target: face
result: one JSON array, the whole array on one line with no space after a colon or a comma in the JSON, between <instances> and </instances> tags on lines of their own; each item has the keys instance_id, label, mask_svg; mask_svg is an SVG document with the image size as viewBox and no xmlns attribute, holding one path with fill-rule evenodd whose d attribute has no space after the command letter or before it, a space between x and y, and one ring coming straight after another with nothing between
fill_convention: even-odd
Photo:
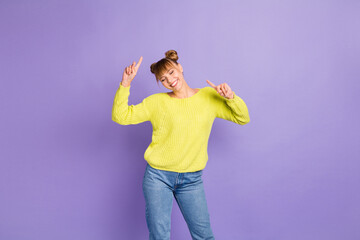
<instances>
[{"instance_id":1,"label":"face","mask_svg":"<svg viewBox=\"0 0 360 240\"><path fill-rule=\"evenodd\" d=\"M162 83L165 88L175 91L181 88L182 85L184 81L183 75L182 71L183 72L182 66L179 64L177 66L173 64L173 66L167 69L167 72L163 73L164 74L159 77L160 82Z\"/></svg>"}]
</instances>

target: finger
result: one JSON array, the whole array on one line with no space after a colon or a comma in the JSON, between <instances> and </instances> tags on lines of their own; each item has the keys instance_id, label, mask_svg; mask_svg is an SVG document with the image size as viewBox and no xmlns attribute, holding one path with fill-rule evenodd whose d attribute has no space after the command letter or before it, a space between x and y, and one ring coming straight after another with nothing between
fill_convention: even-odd
<instances>
[{"instance_id":1,"label":"finger","mask_svg":"<svg viewBox=\"0 0 360 240\"><path fill-rule=\"evenodd\" d=\"M220 86L221 91L225 94L225 92L224 85L222 83Z\"/></svg>"},{"instance_id":2,"label":"finger","mask_svg":"<svg viewBox=\"0 0 360 240\"><path fill-rule=\"evenodd\" d=\"M216 85L215 85L211 82L208 80L206 80L208 83L210 85L214 88L216 88Z\"/></svg>"},{"instance_id":3,"label":"finger","mask_svg":"<svg viewBox=\"0 0 360 240\"><path fill-rule=\"evenodd\" d=\"M135 63L136 65L135 60L130 67L132 73L133 72L135 71Z\"/></svg>"},{"instance_id":4,"label":"finger","mask_svg":"<svg viewBox=\"0 0 360 240\"><path fill-rule=\"evenodd\" d=\"M220 85L216 87L217 92L221 95L223 92Z\"/></svg>"},{"instance_id":5,"label":"finger","mask_svg":"<svg viewBox=\"0 0 360 240\"><path fill-rule=\"evenodd\" d=\"M226 96L226 92L223 86L222 88L222 92L224 95L225 96Z\"/></svg>"},{"instance_id":6,"label":"finger","mask_svg":"<svg viewBox=\"0 0 360 240\"><path fill-rule=\"evenodd\" d=\"M224 97L226 97L230 94L229 93L226 88L226 83L224 83L223 85L222 83L222 88L224 95Z\"/></svg>"},{"instance_id":7,"label":"finger","mask_svg":"<svg viewBox=\"0 0 360 240\"><path fill-rule=\"evenodd\" d=\"M136 71L137 71L142 62L143 58L142 55L139 60L139 61L135 67ZM135 62L134 61L134 63L135 63Z\"/></svg>"},{"instance_id":8,"label":"finger","mask_svg":"<svg viewBox=\"0 0 360 240\"><path fill-rule=\"evenodd\" d=\"M233 92L229 85L225 83L226 85L225 84L227 91L229 97L233 96Z\"/></svg>"},{"instance_id":9,"label":"finger","mask_svg":"<svg viewBox=\"0 0 360 240\"><path fill-rule=\"evenodd\" d=\"M229 85L225 83L226 88L228 92L231 92L231 89Z\"/></svg>"},{"instance_id":10,"label":"finger","mask_svg":"<svg viewBox=\"0 0 360 240\"><path fill-rule=\"evenodd\" d=\"M223 88L223 90L226 96L227 94L228 96L228 91L226 85L224 83Z\"/></svg>"}]
</instances>

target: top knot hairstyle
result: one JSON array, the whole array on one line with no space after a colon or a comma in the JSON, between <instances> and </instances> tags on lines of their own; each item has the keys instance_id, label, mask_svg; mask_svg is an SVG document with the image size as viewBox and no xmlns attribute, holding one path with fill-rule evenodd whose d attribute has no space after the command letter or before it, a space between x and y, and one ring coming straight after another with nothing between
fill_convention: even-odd
<instances>
[{"instance_id":1,"label":"top knot hairstyle","mask_svg":"<svg viewBox=\"0 0 360 240\"><path fill-rule=\"evenodd\" d=\"M157 82L159 82L159 77L164 73L170 68L174 66L174 65L178 65L178 61L177 63L178 57L177 52L174 50L168 50L165 54L165 58L163 58L157 62L152 64L151 64L150 68L151 72L155 75Z\"/></svg>"}]
</instances>

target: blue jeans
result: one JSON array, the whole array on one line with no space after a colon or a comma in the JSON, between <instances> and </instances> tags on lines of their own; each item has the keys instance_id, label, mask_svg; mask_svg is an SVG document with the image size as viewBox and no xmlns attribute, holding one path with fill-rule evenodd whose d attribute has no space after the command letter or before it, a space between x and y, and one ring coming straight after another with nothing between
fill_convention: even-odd
<instances>
[{"instance_id":1,"label":"blue jeans","mask_svg":"<svg viewBox=\"0 0 360 240\"><path fill-rule=\"evenodd\" d=\"M174 196L189 229L193 240L205 240L213 240L214 238L210 224L210 219L207 206L202 178L202 171L181 173L156 169L147 164L143 180L143 189L146 205L146 220L149 232L149 240L170 240L171 216L173 201Z\"/></svg>"}]
</instances>

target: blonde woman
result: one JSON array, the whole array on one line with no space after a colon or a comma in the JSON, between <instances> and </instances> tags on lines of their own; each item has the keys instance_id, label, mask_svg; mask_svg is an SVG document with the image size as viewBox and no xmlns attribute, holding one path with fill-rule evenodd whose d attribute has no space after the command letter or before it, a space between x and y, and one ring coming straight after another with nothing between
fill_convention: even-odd
<instances>
[{"instance_id":1,"label":"blonde woman","mask_svg":"<svg viewBox=\"0 0 360 240\"><path fill-rule=\"evenodd\" d=\"M216 118L221 118L242 125L247 124L250 120L248 110L244 101L232 91L227 83L216 85L207 80L208 86L201 88L191 88L186 81L183 74L183 68L179 62L176 50L170 50L165 53L165 57L150 66L150 70L154 74L157 81L162 83L170 92L152 94L136 105L128 105L128 99L130 92L130 86L141 64L143 58L124 69L122 80L115 96L112 112L112 120L122 125L138 124L149 120L153 127L152 141L144 153L144 158L147 162L143 182L143 191L146 204L146 220L149 232L149 239L170 239L171 215L173 198L175 198L189 229L192 239L214 239L202 179L202 174L208 160L207 147L212 125Z\"/></svg>"}]
</instances>

